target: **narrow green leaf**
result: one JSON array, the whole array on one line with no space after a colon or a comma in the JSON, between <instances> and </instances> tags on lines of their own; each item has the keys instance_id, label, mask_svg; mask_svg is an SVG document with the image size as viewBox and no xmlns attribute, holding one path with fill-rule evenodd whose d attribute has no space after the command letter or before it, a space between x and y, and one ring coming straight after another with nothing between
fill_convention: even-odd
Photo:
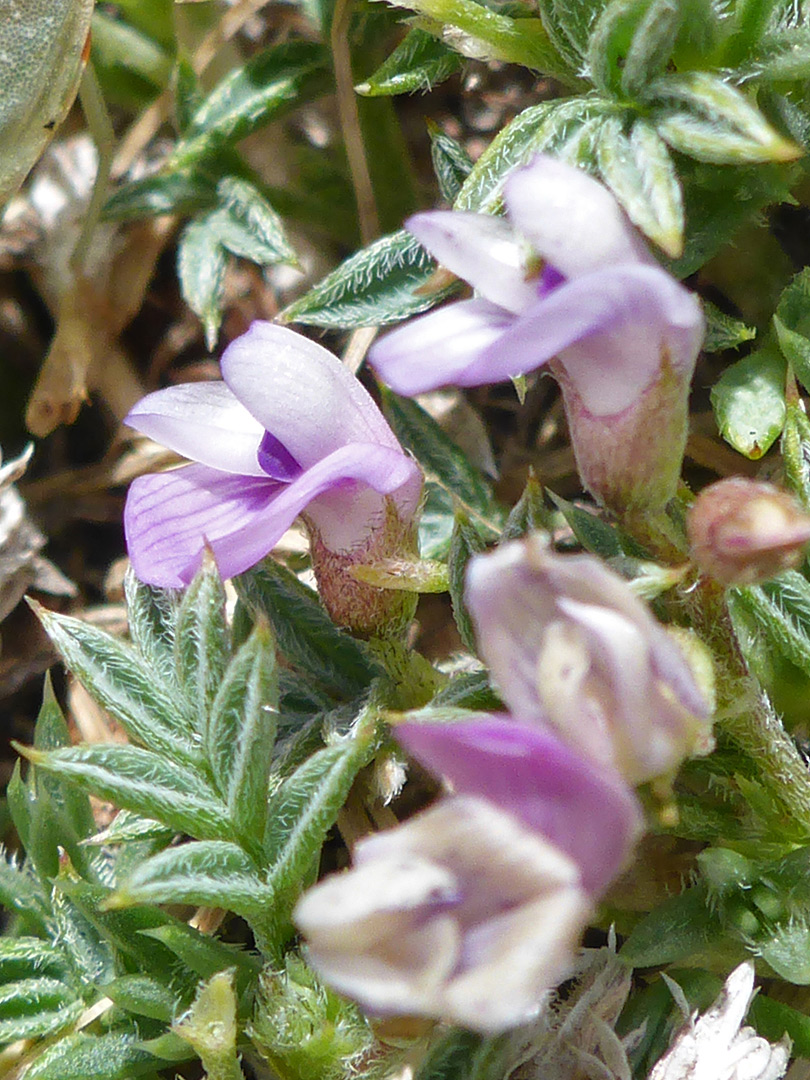
<instances>
[{"instance_id":1,"label":"narrow green leaf","mask_svg":"<svg viewBox=\"0 0 810 1080\"><path fill-rule=\"evenodd\" d=\"M316 857L347 796L357 774L370 760L377 748L377 737L374 728L366 726L359 729L356 736L316 752L284 782L272 801L265 842L265 856L270 868L267 877L267 887L272 889L275 899L272 915L276 925L281 926L286 922L302 886L304 876Z\"/></svg>"},{"instance_id":2,"label":"narrow green leaf","mask_svg":"<svg viewBox=\"0 0 810 1080\"><path fill-rule=\"evenodd\" d=\"M711 400L720 433L736 450L752 460L762 457L778 437L784 426L786 414L785 393L786 363L780 352L771 344L766 344L727 369L712 389Z\"/></svg>"},{"instance_id":3,"label":"narrow green leaf","mask_svg":"<svg viewBox=\"0 0 810 1080\"><path fill-rule=\"evenodd\" d=\"M84 1010L84 1003L76 997L75 992L63 983L52 979L41 978L7 983L0 987L0 1044L12 1042L21 1039L32 1039L54 1034L73 1025Z\"/></svg>"},{"instance_id":4,"label":"narrow green leaf","mask_svg":"<svg viewBox=\"0 0 810 1080\"><path fill-rule=\"evenodd\" d=\"M579 544L588 551L605 559L609 559L628 555L643 558L646 554L640 546L622 533L614 526L610 525L595 514L560 497L549 491L549 496L564 517Z\"/></svg>"},{"instance_id":5,"label":"narrow green leaf","mask_svg":"<svg viewBox=\"0 0 810 1080\"><path fill-rule=\"evenodd\" d=\"M28 865L20 866L14 862L10 862L0 849L0 905L9 912L20 917L27 929L45 932L49 913L49 906L44 892Z\"/></svg>"},{"instance_id":6,"label":"narrow green leaf","mask_svg":"<svg viewBox=\"0 0 810 1080\"><path fill-rule=\"evenodd\" d=\"M755 338L757 333L755 328L747 326L744 322L726 314L709 301L704 300L703 305L706 322L706 334L703 345L703 350L708 353L718 352L728 349L736 348L742 344Z\"/></svg>"},{"instance_id":7,"label":"narrow green leaf","mask_svg":"<svg viewBox=\"0 0 810 1080\"><path fill-rule=\"evenodd\" d=\"M810 583L798 572L789 570L765 585L736 590L732 595L732 603L741 605L755 620L760 630L780 653L810 676Z\"/></svg>"},{"instance_id":8,"label":"narrow green leaf","mask_svg":"<svg viewBox=\"0 0 810 1080\"><path fill-rule=\"evenodd\" d=\"M113 1000L117 1006L139 1016L144 1016L170 1024L182 1010L182 1006L177 997L168 987L158 980L147 975L124 975L104 986L104 993Z\"/></svg>"},{"instance_id":9,"label":"narrow green leaf","mask_svg":"<svg viewBox=\"0 0 810 1080\"><path fill-rule=\"evenodd\" d=\"M457 511L451 541L448 560L449 589L454 619L462 641L468 651L475 655L477 651L474 628L464 598L467 565L472 557L485 549L486 542L474 525L463 511Z\"/></svg>"},{"instance_id":10,"label":"narrow green leaf","mask_svg":"<svg viewBox=\"0 0 810 1080\"><path fill-rule=\"evenodd\" d=\"M21 936L16 938L0 937L0 987L9 983L45 975L62 981L66 981L69 971L65 956L51 941L46 941L41 938Z\"/></svg>"},{"instance_id":11,"label":"narrow green leaf","mask_svg":"<svg viewBox=\"0 0 810 1080\"><path fill-rule=\"evenodd\" d=\"M192 763L199 761L199 752L192 742L187 707L160 679L157 672L149 669L131 647L91 625L74 618L50 612L36 605L35 610L66 666L82 683L95 700L116 717L134 741L174 759Z\"/></svg>"},{"instance_id":12,"label":"narrow green leaf","mask_svg":"<svg viewBox=\"0 0 810 1080\"><path fill-rule=\"evenodd\" d=\"M740 73L767 82L787 82L797 80L805 81L810 75L810 25L782 30L778 30L764 36L757 46L749 65L742 64Z\"/></svg>"},{"instance_id":13,"label":"narrow green leaf","mask_svg":"<svg viewBox=\"0 0 810 1080\"><path fill-rule=\"evenodd\" d=\"M414 1080L471 1080L480 1076L475 1067L480 1054L486 1042L491 1042L480 1035L469 1031L454 1030L445 1034L432 1048L419 1067ZM506 1065L502 1062L500 1071L503 1076Z\"/></svg>"},{"instance_id":14,"label":"narrow green leaf","mask_svg":"<svg viewBox=\"0 0 810 1080\"><path fill-rule=\"evenodd\" d=\"M143 936L153 938L167 949L199 978L207 979L219 971L229 968L235 968L243 987L254 980L261 970L262 964L259 957L235 946L203 934L186 923L171 919L165 925L142 931Z\"/></svg>"},{"instance_id":15,"label":"narrow green leaf","mask_svg":"<svg viewBox=\"0 0 810 1080\"><path fill-rule=\"evenodd\" d=\"M579 145L583 131L599 125L607 116L623 114L624 108L612 101L592 95L545 102L527 108L501 130L473 167L454 204L454 209L496 213L500 205L503 184L512 170L527 163L540 151L564 158L570 157L569 151Z\"/></svg>"},{"instance_id":16,"label":"narrow green leaf","mask_svg":"<svg viewBox=\"0 0 810 1080\"><path fill-rule=\"evenodd\" d=\"M218 973L198 989L195 999L187 1013L173 1027L173 1032L188 1042L199 1056L208 1080L244 1080L237 1053L237 1001L233 983L233 971Z\"/></svg>"},{"instance_id":17,"label":"narrow green leaf","mask_svg":"<svg viewBox=\"0 0 810 1080\"><path fill-rule=\"evenodd\" d=\"M215 88L195 112L172 158L172 168L182 167L238 141L283 115L291 109L326 92L331 84L324 47L313 42L297 40L282 43L257 54L242 67L230 72Z\"/></svg>"},{"instance_id":18,"label":"narrow green leaf","mask_svg":"<svg viewBox=\"0 0 810 1080\"><path fill-rule=\"evenodd\" d=\"M381 238L349 258L302 297L284 310L280 317L283 322L300 322L315 326L348 328L390 324L426 310L448 295L447 287L435 288L428 285L436 267L432 258L413 236L403 230Z\"/></svg>"},{"instance_id":19,"label":"narrow green leaf","mask_svg":"<svg viewBox=\"0 0 810 1080\"><path fill-rule=\"evenodd\" d=\"M676 171L667 147L657 134L653 126L643 119L636 120L628 136L625 132L623 119L609 116L601 125L597 149L597 161L602 177L624 208L631 220L671 257L679 257L683 248L684 213L681 190Z\"/></svg>"},{"instance_id":20,"label":"narrow green leaf","mask_svg":"<svg viewBox=\"0 0 810 1080\"><path fill-rule=\"evenodd\" d=\"M270 894L251 858L236 844L218 841L191 842L165 850L145 860L136 870L112 895L106 905L110 908L120 908L143 903L182 903L223 907L249 919L270 900Z\"/></svg>"},{"instance_id":21,"label":"narrow green leaf","mask_svg":"<svg viewBox=\"0 0 810 1080\"><path fill-rule=\"evenodd\" d=\"M281 262L297 264L297 257L286 235L282 220L258 188L240 177L226 177L217 185L217 194L223 209L218 217L220 242L230 253L262 265L270 265Z\"/></svg>"},{"instance_id":22,"label":"narrow green leaf","mask_svg":"<svg viewBox=\"0 0 810 1080\"><path fill-rule=\"evenodd\" d=\"M743 93L715 76L704 71L664 76L649 86L649 95L654 104L650 117L660 136L675 149L700 161L718 164L738 164L793 160L802 155L801 149L778 133Z\"/></svg>"},{"instance_id":23,"label":"narrow green leaf","mask_svg":"<svg viewBox=\"0 0 810 1080\"><path fill-rule=\"evenodd\" d=\"M442 485L476 517L498 533L503 519L503 510L495 499L492 484L469 461L468 457L416 401L400 397L383 387L382 395L385 414L399 440L405 448L412 451L430 478Z\"/></svg>"},{"instance_id":24,"label":"narrow green leaf","mask_svg":"<svg viewBox=\"0 0 810 1080\"><path fill-rule=\"evenodd\" d=\"M160 1068L161 1062L143 1049L134 1035L128 1034L109 1033L96 1036L79 1033L64 1038L45 1050L26 1070L26 1080L132 1080Z\"/></svg>"},{"instance_id":25,"label":"narrow green leaf","mask_svg":"<svg viewBox=\"0 0 810 1080\"><path fill-rule=\"evenodd\" d=\"M150 669L158 673L162 681L171 685L176 678L174 655L174 645L178 610L181 595L178 590L162 589L146 585L139 581L130 566L125 576L124 588L130 636L134 645Z\"/></svg>"},{"instance_id":26,"label":"narrow green leaf","mask_svg":"<svg viewBox=\"0 0 810 1080\"><path fill-rule=\"evenodd\" d=\"M224 298L224 279L227 262L226 253L220 242L217 217L214 211L189 224L182 233L178 244L177 267L183 298L203 322L207 347L212 350L216 342L221 321Z\"/></svg>"},{"instance_id":27,"label":"narrow green leaf","mask_svg":"<svg viewBox=\"0 0 810 1080\"><path fill-rule=\"evenodd\" d=\"M517 539L535 531L547 532L551 524L551 514L544 500L543 488L534 471L530 468L525 487L518 501L512 509L505 523L501 537L501 542Z\"/></svg>"},{"instance_id":28,"label":"narrow green leaf","mask_svg":"<svg viewBox=\"0 0 810 1080\"><path fill-rule=\"evenodd\" d=\"M448 552L454 524L454 503L452 494L444 487L437 482L428 478L424 486L424 502L419 527L419 549L423 558L446 560Z\"/></svg>"},{"instance_id":29,"label":"narrow green leaf","mask_svg":"<svg viewBox=\"0 0 810 1080\"><path fill-rule=\"evenodd\" d=\"M153 819L144 817L127 810L120 810L109 826L105 829L86 840L85 843L100 846L108 846L126 843L139 842L146 840L158 840L168 843L174 834L173 830Z\"/></svg>"},{"instance_id":30,"label":"narrow green leaf","mask_svg":"<svg viewBox=\"0 0 810 1080\"><path fill-rule=\"evenodd\" d=\"M805 269L796 275L782 294L773 321L780 347L788 360L795 375L806 389L810 383L810 269Z\"/></svg>"},{"instance_id":31,"label":"narrow green leaf","mask_svg":"<svg viewBox=\"0 0 810 1080\"><path fill-rule=\"evenodd\" d=\"M587 53L589 40L595 24L609 0L542 0L541 9L545 16L547 25L554 27L557 32L552 35L559 49L561 37L567 44L566 55L571 57L572 62L578 67L578 61L583 60Z\"/></svg>"},{"instance_id":32,"label":"narrow green leaf","mask_svg":"<svg viewBox=\"0 0 810 1080\"><path fill-rule=\"evenodd\" d=\"M244 842L261 844L267 815L268 780L276 732L276 711L278 703L278 683L275 664L274 640L266 624L259 621L248 639L230 663L213 704L205 738L207 756L218 788L227 805L234 831Z\"/></svg>"},{"instance_id":33,"label":"narrow green leaf","mask_svg":"<svg viewBox=\"0 0 810 1080\"><path fill-rule=\"evenodd\" d=\"M214 795L200 777L170 760L152 752L131 746L114 744L91 744L42 753L29 749L22 750L37 767L70 780L80 786L83 790L147 817L152 817L177 831L206 839L218 839L229 833L225 805Z\"/></svg>"},{"instance_id":34,"label":"narrow green leaf","mask_svg":"<svg viewBox=\"0 0 810 1080\"><path fill-rule=\"evenodd\" d=\"M503 703L492 688L487 671L466 672L456 676L432 698L431 707L464 709L478 711L503 711Z\"/></svg>"},{"instance_id":35,"label":"narrow green leaf","mask_svg":"<svg viewBox=\"0 0 810 1080\"><path fill-rule=\"evenodd\" d=\"M104 206L102 219L109 221L132 221L167 214L185 216L215 207L216 201L216 181L202 170L194 169L158 174L124 184L111 194Z\"/></svg>"},{"instance_id":36,"label":"narrow green leaf","mask_svg":"<svg viewBox=\"0 0 810 1080\"><path fill-rule=\"evenodd\" d=\"M196 727L200 733L204 730L212 703L220 686L230 656L230 643L225 611L225 591L213 557L207 556L184 595L178 612L174 646L175 660L179 681L191 706L191 713L197 717Z\"/></svg>"},{"instance_id":37,"label":"narrow green leaf","mask_svg":"<svg viewBox=\"0 0 810 1080\"><path fill-rule=\"evenodd\" d=\"M349 700L364 692L381 671L362 644L335 626L321 605L315 593L303 584L289 571L271 560L265 562L235 579L236 588L245 603L267 620L274 630L279 651L292 666L312 677L318 686L338 697Z\"/></svg>"},{"instance_id":38,"label":"narrow green leaf","mask_svg":"<svg viewBox=\"0 0 810 1080\"><path fill-rule=\"evenodd\" d=\"M91 54L93 67L104 91L106 100L130 108L143 108L168 84L172 68L172 57L152 36L121 20L110 17L100 9L95 9L92 22L92 43Z\"/></svg>"},{"instance_id":39,"label":"narrow green leaf","mask_svg":"<svg viewBox=\"0 0 810 1080\"><path fill-rule=\"evenodd\" d=\"M435 123L428 121L427 125L431 143L431 158L442 198L452 204L458 195L473 166L473 162L462 145L448 135Z\"/></svg>"},{"instance_id":40,"label":"narrow green leaf","mask_svg":"<svg viewBox=\"0 0 810 1080\"><path fill-rule=\"evenodd\" d=\"M810 1054L810 1017L786 1004L774 1000L760 993L756 995L750 1006L747 1021L754 1026L759 1034L770 1041L778 1041L786 1032L793 1043L793 1054L798 1058L807 1058Z\"/></svg>"},{"instance_id":41,"label":"narrow green leaf","mask_svg":"<svg viewBox=\"0 0 810 1080\"><path fill-rule=\"evenodd\" d=\"M658 966L681 961L693 955L701 953L711 944L722 939L722 929L719 918L709 905L706 887L702 884L688 889L662 903L636 925L622 947L619 957L632 967L645 967Z\"/></svg>"},{"instance_id":42,"label":"narrow green leaf","mask_svg":"<svg viewBox=\"0 0 810 1080\"><path fill-rule=\"evenodd\" d=\"M428 91L461 69L464 62L461 56L431 34L421 29L412 29L401 43L369 78L355 87L358 94L371 97Z\"/></svg>"},{"instance_id":43,"label":"narrow green leaf","mask_svg":"<svg viewBox=\"0 0 810 1080\"><path fill-rule=\"evenodd\" d=\"M650 82L662 74L671 56L682 17L681 9L674 0L613 0L602 13L589 40L587 61L590 74L594 83L600 90L633 98L639 96Z\"/></svg>"}]
</instances>

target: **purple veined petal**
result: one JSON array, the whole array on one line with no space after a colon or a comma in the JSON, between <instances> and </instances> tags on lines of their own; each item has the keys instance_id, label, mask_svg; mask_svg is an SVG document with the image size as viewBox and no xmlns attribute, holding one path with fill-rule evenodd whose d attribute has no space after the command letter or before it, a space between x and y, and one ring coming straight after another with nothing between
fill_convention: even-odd
<instances>
[{"instance_id":1,"label":"purple veined petal","mask_svg":"<svg viewBox=\"0 0 810 1080\"><path fill-rule=\"evenodd\" d=\"M486 300L516 314L522 312L536 297L535 283L526 280L523 252L506 220L489 215L456 211L432 211L413 215L404 225L442 265L471 284Z\"/></svg>"},{"instance_id":2,"label":"purple veined petal","mask_svg":"<svg viewBox=\"0 0 810 1080\"><path fill-rule=\"evenodd\" d=\"M225 472L260 477L265 475L257 460L257 450L265 431L222 381L183 384L154 392L141 399L130 411L124 422L159 443L192 460Z\"/></svg>"},{"instance_id":3,"label":"purple veined petal","mask_svg":"<svg viewBox=\"0 0 810 1080\"><path fill-rule=\"evenodd\" d=\"M448 780L458 794L482 797L521 820L575 860L580 868L584 886L593 896L601 893L624 866L641 829L641 809L629 788L613 773L599 771L550 733L502 716L481 715L455 724L409 723L396 726L396 738L424 767Z\"/></svg>"},{"instance_id":4,"label":"purple veined petal","mask_svg":"<svg viewBox=\"0 0 810 1080\"><path fill-rule=\"evenodd\" d=\"M546 155L540 155L526 167L516 170L504 184L504 199L510 219L541 256L568 278L619 263L654 264L654 260L615 198L608 189L581 169Z\"/></svg>"},{"instance_id":5,"label":"purple veined petal","mask_svg":"<svg viewBox=\"0 0 810 1080\"><path fill-rule=\"evenodd\" d=\"M634 404L661 372L665 362L682 378L690 379L702 340L704 324L698 300L660 267L625 266L597 271L559 286L512 323L501 339L478 357L465 372L463 385L479 385L503 380L541 366L556 355L586 407L594 416L615 416Z\"/></svg>"},{"instance_id":6,"label":"purple veined petal","mask_svg":"<svg viewBox=\"0 0 810 1080\"><path fill-rule=\"evenodd\" d=\"M267 537L265 515L281 485L265 476L258 478L229 475L201 465L190 465L179 469L140 477L130 485L124 513L124 526L128 550L134 571L140 580L159 587L179 588L189 584L200 565L206 540L211 548L223 577L230 577L247 569L267 553L277 537Z\"/></svg>"},{"instance_id":7,"label":"purple veined petal","mask_svg":"<svg viewBox=\"0 0 810 1080\"><path fill-rule=\"evenodd\" d=\"M409 396L450 384L469 385L464 381L466 368L490 348L496 349L499 341L515 318L511 313L481 298L453 303L414 320L386 335L373 345L369 353L369 361L384 381L397 393Z\"/></svg>"},{"instance_id":8,"label":"purple veined petal","mask_svg":"<svg viewBox=\"0 0 810 1080\"><path fill-rule=\"evenodd\" d=\"M223 578L243 572L269 552L301 512L320 495L338 488L346 481L361 481L383 496L412 481L415 464L401 452L370 444L354 444L340 448L287 485L267 478L237 477L196 465L139 478L131 484L123 517L128 548L135 574L146 583L166 587L181 587L190 582L199 566L206 541L212 550ZM344 525L350 546L366 539L368 520L346 514ZM323 535L324 542L328 545L331 537Z\"/></svg>"},{"instance_id":9,"label":"purple veined petal","mask_svg":"<svg viewBox=\"0 0 810 1080\"><path fill-rule=\"evenodd\" d=\"M225 350L221 362L224 379L237 398L246 405L264 428L275 436L304 470L347 443L374 443L398 450L396 438L371 397L354 375L332 354L318 344L291 330L268 322L257 321Z\"/></svg>"}]
</instances>

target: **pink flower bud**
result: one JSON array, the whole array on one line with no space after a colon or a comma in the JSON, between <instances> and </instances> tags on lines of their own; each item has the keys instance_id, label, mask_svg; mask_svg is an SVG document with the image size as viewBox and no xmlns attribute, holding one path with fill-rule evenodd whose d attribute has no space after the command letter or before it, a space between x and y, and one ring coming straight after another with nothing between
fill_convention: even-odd
<instances>
[{"instance_id":1,"label":"pink flower bud","mask_svg":"<svg viewBox=\"0 0 810 1080\"><path fill-rule=\"evenodd\" d=\"M810 518L789 494L768 483L740 477L731 477L709 485L698 495L688 515L687 528L692 557L702 573L726 586L741 586L767 580L799 562L810 537Z\"/></svg>"}]
</instances>

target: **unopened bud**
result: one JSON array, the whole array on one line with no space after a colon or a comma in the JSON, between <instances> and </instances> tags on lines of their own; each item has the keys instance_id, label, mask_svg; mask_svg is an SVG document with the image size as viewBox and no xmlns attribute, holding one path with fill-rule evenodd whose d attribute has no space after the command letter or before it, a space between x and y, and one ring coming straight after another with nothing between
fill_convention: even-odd
<instances>
[{"instance_id":1,"label":"unopened bud","mask_svg":"<svg viewBox=\"0 0 810 1080\"><path fill-rule=\"evenodd\" d=\"M721 584L728 586L748 585L767 580L799 562L810 537L810 518L788 493L770 484L741 477L733 477L711 484L699 494L689 513L687 527L692 557L702 572Z\"/></svg>"}]
</instances>

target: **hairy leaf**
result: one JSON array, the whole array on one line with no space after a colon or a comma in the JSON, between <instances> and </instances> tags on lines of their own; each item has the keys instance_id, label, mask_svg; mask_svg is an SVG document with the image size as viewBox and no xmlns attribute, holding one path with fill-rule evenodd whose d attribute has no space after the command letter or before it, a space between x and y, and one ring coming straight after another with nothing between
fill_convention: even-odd
<instances>
[{"instance_id":1,"label":"hairy leaf","mask_svg":"<svg viewBox=\"0 0 810 1080\"><path fill-rule=\"evenodd\" d=\"M461 69L464 61L461 56L431 34L421 29L412 29L401 43L370 77L355 88L358 93L369 97L427 91Z\"/></svg>"}]
</instances>

